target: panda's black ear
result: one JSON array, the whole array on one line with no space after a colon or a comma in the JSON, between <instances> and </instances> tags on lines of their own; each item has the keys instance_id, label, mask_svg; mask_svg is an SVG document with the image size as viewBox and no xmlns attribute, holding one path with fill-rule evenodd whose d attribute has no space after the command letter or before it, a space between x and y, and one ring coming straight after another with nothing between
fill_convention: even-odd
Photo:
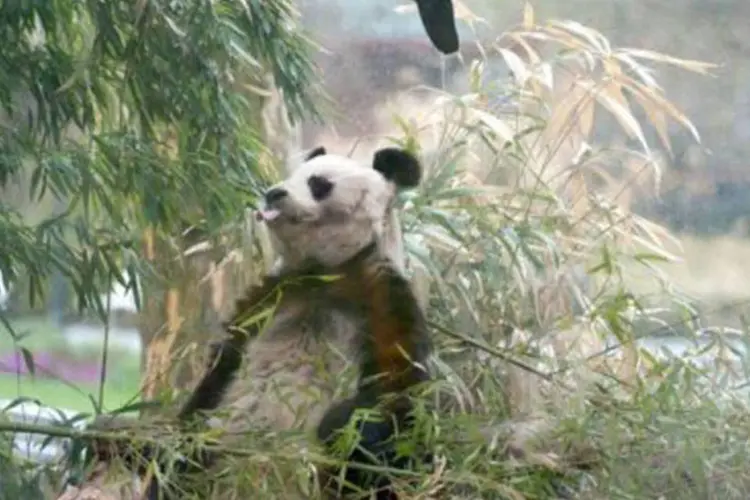
<instances>
[{"instance_id":1,"label":"panda's black ear","mask_svg":"<svg viewBox=\"0 0 750 500\"><path fill-rule=\"evenodd\" d=\"M326 155L327 153L326 149L322 146L318 146L307 153L307 154L304 161L308 161L318 156Z\"/></svg>"},{"instance_id":2,"label":"panda's black ear","mask_svg":"<svg viewBox=\"0 0 750 500\"><path fill-rule=\"evenodd\" d=\"M421 180L422 169L418 159L412 154L405 150L392 147L378 150L374 155L373 164L373 168L401 188L412 188L418 186Z\"/></svg>"}]
</instances>

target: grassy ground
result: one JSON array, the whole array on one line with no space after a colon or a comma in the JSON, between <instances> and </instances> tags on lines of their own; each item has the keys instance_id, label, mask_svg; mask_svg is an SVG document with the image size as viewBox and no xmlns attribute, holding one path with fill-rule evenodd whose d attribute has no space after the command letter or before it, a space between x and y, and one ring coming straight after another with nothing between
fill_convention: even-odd
<instances>
[{"instance_id":1,"label":"grassy ground","mask_svg":"<svg viewBox=\"0 0 750 500\"><path fill-rule=\"evenodd\" d=\"M37 399L47 406L72 410L78 412L93 413L93 402L98 400L99 387L95 384L81 384L69 385L62 381L25 376L3 375L0 379L0 399L14 399L21 397ZM131 388L125 388L116 384L106 383L104 394L104 410L113 410L133 402L134 397L137 393L137 383Z\"/></svg>"},{"instance_id":2,"label":"grassy ground","mask_svg":"<svg viewBox=\"0 0 750 500\"><path fill-rule=\"evenodd\" d=\"M35 375L0 374L0 399L14 399L20 397L37 399L46 405L90 413L93 409L93 401L98 401L99 387L98 382L70 382L54 378L44 373L38 371ZM73 350L66 343L61 330L51 321L44 318L24 319L12 320L11 325L16 336L21 336L20 340L15 341L7 328L0 327L0 356L8 354L21 347L36 355L42 352L65 356L73 363L79 362L88 364L97 363L101 360L101 350L88 348ZM126 352L110 349L106 382L104 388L104 409L113 410L131 402L138 392L139 378L139 361L138 357Z\"/></svg>"}]
</instances>

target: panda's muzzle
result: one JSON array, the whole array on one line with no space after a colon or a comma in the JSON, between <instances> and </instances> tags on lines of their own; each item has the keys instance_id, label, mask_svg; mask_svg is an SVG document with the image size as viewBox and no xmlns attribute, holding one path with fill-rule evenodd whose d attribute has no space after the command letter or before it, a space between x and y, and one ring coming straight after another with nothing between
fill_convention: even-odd
<instances>
[{"instance_id":1,"label":"panda's muzzle","mask_svg":"<svg viewBox=\"0 0 750 500\"><path fill-rule=\"evenodd\" d=\"M275 208L275 204L287 197L289 193L286 189L279 187L273 187L264 194L264 208L257 211L256 214L256 220L269 222L277 218L281 214L281 210Z\"/></svg>"}]
</instances>

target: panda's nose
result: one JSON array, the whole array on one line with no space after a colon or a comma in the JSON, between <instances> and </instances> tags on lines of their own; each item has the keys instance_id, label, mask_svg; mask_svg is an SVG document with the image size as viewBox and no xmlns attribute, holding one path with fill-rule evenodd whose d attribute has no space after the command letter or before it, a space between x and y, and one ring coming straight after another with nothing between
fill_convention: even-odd
<instances>
[{"instance_id":1,"label":"panda's nose","mask_svg":"<svg viewBox=\"0 0 750 500\"><path fill-rule=\"evenodd\" d=\"M270 206L288 196L288 192L286 189L279 187L275 187L268 190L264 195L265 203Z\"/></svg>"}]
</instances>

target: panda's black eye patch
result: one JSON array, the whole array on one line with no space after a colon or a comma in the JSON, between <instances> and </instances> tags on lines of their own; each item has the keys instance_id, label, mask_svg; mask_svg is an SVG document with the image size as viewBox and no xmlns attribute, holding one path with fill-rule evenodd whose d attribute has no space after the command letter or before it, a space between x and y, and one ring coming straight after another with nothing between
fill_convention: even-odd
<instances>
[{"instance_id":1,"label":"panda's black eye patch","mask_svg":"<svg viewBox=\"0 0 750 500\"><path fill-rule=\"evenodd\" d=\"M321 201L330 195L333 189L334 184L326 178L321 176L314 175L309 177L307 182L313 197L316 201Z\"/></svg>"}]
</instances>

